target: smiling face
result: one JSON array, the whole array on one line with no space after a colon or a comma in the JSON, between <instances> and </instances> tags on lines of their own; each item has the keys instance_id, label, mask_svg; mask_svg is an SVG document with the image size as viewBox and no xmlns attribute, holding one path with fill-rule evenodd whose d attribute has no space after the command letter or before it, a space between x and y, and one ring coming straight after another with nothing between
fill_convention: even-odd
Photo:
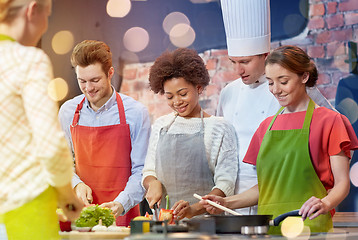
<instances>
[{"instance_id":1,"label":"smiling face","mask_svg":"<svg viewBox=\"0 0 358 240\"><path fill-rule=\"evenodd\" d=\"M182 117L189 118L196 117L200 117L200 112L201 108L199 104L199 96L203 89L200 85L195 86L188 82L183 78L173 78L164 82L164 95L166 96L168 105Z\"/></svg>"},{"instance_id":2,"label":"smiling face","mask_svg":"<svg viewBox=\"0 0 358 240\"><path fill-rule=\"evenodd\" d=\"M268 80L269 88L270 92L274 95L279 102L280 105L285 107L291 112L300 111L305 110L308 97L306 90L305 84L309 77L308 73L305 73L301 76L288 70L284 68L278 64L268 64L266 67L266 77Z\"/></svg>"},{"instance_id":3,"label":"smiling face","mask_svg":"<svg viewBox=\"0 0 358 240\"><path fill-rule=\"evenodd\" d=\"M244 84L251 84L256 82L265 72L265 60L266 54L263 54L259 55L252 56L234 57L230 57L230 59L235 65L235 69L241 78Z\"/></svg>"},{"instance_id":4,"label":"smiling face","mask_svg":"<svg viewBox=\"0 0 358 240\"><path fill-rule=\"evenodd\" d=\"M107 75L102 69L102 65L100 63L96 63L86 66L87 67L76 66L75 71L76 69L77 78L79 86L82 92L88 100L92 109L96 111L105 104L112 94L111 79L114 73L113 67L111 67Z\"/></svg>"}]
</instances>

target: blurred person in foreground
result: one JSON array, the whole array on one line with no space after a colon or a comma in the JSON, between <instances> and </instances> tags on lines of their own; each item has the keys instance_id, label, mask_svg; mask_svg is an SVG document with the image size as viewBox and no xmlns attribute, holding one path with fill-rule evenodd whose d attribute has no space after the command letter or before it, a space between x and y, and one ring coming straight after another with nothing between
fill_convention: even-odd
<instances>
[{"instance_id":1,"label":"blurred person in foreground","mask_svg":"<svg viewBox=\"0 0 358 240\"><path fill-rule=\"evenodd\" d=\"M316 105L307 93L307 88L315 85L318 77L317 68L304 51L296 46L281 46L268 55L265 65L266 77L268 81L269 90L282 107L277 111L276 115L266 118L255 132L243 161L257 167L258 184L244 192L227 198L220 198L216 196L207 196L203 198L212 200L230 208L241 208L258 204L258 214L273 215L274 218L281 214L298 209L305 225L309 226L311 232L327 232L332 229L332 217L335 212L334 208L348 195L350 184L349 167L352 151L358 149L358 139L348 119L343 115L335 111ZM217 209L203 201L201 202L210 213L218 213ZM270 234L281 234L280 226L276 227L270 227Z\"/></svg>"},{"instance_id":2,"label":"blurred person in foreground","mask_svg":"<svg viewBox=\"0 0 358 240\"><path fill-rule=\"evenodd\" d=\"M85 40L75 46L71 58L71 63L75 70L79 87L83 94L67 101L60 107L59 118L63 129L74 154L75 162L75 172L72 183L76 193L85 204L92 203L111 208L116 217L116 225L121 226L128 226L132 218L140 215L138 203L143 200L144 190L141 185L142 172L151 128L149 114L145 106L132 98L123 94L116 92L111 83L114 72L112 64L112 54L108 45L101 41Z\"/></svg>"},{"instance_id":3,"label":"blurred person in foreground","mask_svg":"<svg viewBox=\"0 0 358 240\"><path fill-rule=\"evenodd\" d=\"M53 76L52 67L48 57L43 51L35 47L42 35L46 31L52 4L51 0L0 0L0 91L0 106L2 110L0 114L0 156L1 161L0 178L0 239L18 240L27 239L59 239L59 228L56 208L60 206L70 221L79 216L83 204L76 196L71 186L72 168L72 158L59 124L57 118L58 106L48 95L48 85Z\"/></svg>"}]
</instances>

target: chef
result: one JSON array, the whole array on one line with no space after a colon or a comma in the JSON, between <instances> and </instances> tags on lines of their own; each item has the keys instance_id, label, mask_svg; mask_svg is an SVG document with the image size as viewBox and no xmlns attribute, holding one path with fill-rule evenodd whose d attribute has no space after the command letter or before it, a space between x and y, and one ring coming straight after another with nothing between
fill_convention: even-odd
<instances>
[{"instance_id":1,"label":"chef","mask_svg":"<svg viewBox=\"0 0 358 240\"><path fill-rule=\"evenodd\" d=\"M227 40L228 54L240 78L228 84L221 92L217 111L217 115L222 116L228 121L234 125L239 142L239 149L238 153L239 163L239 170L235 190L235 194L243 192L257 184L257 178L255 166L242 162L245 155L252 137L261 122L267 117L275 114L279 108L279 104L275 97L269 92L267 80L265 74L265 60L270 50L270 41L271 37L270 22L270 7L269 0L221 0L223 18ZM307 88L308 93L313 100L318 104L332 109L331 105L322 95L317 88ZM250 208L238 209L237 211L243 214L255 214L257 210L257 206Z\"/></svg>"},{"instance_id":2,"label":"chef","mask_svg":"<svg viewBox=\"0 0 358 240\"><path fill-rule=\"evenodd\" d=\"M85 204L95 203L112 209L117 218L116 225L127 226L132 218L139 215L139 209L137 205L143 198L144 190L141 185L141 173L144 163L150 132L150 121L148 111L142 104L127 96L117 93L111 84L111 80L114 74L114 69L112 65L112 54L105 42L86 40L77 45L74 49L71 58L72 65L75 69L79 86L83 94L65 102L60 109L59 116L62 127L72 148L75 159L75 174L72 182L76 193L82 199Z\"/></svg>"}]
</instances>

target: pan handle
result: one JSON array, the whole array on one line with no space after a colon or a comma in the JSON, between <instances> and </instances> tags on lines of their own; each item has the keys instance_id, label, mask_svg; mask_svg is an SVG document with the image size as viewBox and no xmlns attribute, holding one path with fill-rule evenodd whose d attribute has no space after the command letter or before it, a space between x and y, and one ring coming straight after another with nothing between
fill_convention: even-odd
<instances>
[{"instance_id":1,"label":"pan handle","mask_svg":"<svg viewBox=\"0 0 358 240\"><path fill-rule=\"evenodd\" d=\"M287 212L278 216L274 219L270 220L269 225L272 226L278 226L280 222L284 220L286 217L293 216L300 216L299 211L300 210L292 210L294 211Z\"/></svg>"}]
</instances>

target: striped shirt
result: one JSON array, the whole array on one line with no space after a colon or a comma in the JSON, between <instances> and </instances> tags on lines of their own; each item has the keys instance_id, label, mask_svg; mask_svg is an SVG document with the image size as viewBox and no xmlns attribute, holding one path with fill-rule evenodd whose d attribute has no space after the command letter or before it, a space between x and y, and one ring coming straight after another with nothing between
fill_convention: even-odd
<instances>
[{"instance_id":1,"label":"striped shirt","mask_svg":"<svg viewBox=\"0 0 358 240\"><path fill-rule=\"evenodd\" d=\"M50 81L53 77L51 63L43 51L34 47L25 47L13 41L0 41L0 127L0 214L4 213L19 207L35 198L50 186L62 186L70 182L72 175L72 160L71 155L57 119L58 105L48 95L47 89Z\"/></svg>"}]
</instances>

